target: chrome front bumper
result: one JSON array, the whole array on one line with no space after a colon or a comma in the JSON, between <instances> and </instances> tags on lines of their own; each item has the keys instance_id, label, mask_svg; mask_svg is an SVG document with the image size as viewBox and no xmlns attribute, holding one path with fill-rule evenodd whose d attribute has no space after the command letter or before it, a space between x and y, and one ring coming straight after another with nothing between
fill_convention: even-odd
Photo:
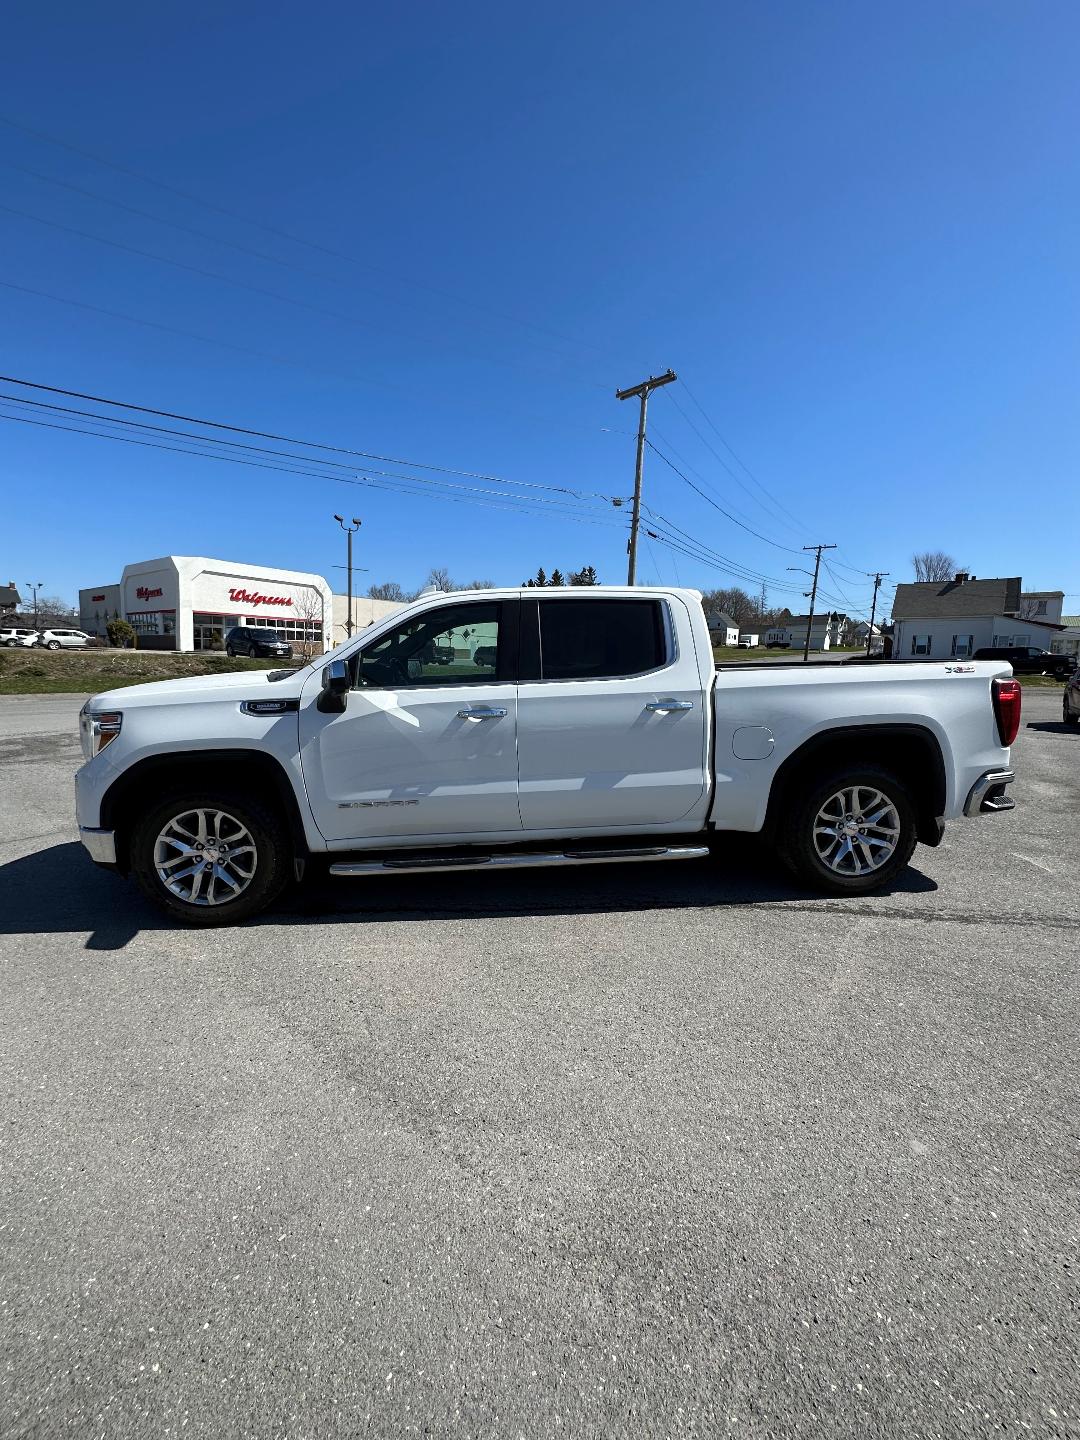
<instances>
[{"instance_id":1,"label":"chrome front bumper","mask_svg":"<svg viewBox=\"0 0 1080 1440\"><path fill-rule=\"evenodd\" d=\"M95 863L103 865L113 865L117 864L115 836L114 831L79 826L79 836L82 843Z\"/></svg>"},{"instance_id":2,"label":"chrome front bumper","mask_svg":"<svg viewBox=\"0 0 1080 1440\"><path fill-rule=\"evenodd\" d=\"M988 813L997 813L1015 808L1015 801L1005 794L1005 789L1015 778L1013 772L1006 770L995 770L984 773L972 787L964 807L964 815L970 817Z\"/></svg>"}]
</instances>

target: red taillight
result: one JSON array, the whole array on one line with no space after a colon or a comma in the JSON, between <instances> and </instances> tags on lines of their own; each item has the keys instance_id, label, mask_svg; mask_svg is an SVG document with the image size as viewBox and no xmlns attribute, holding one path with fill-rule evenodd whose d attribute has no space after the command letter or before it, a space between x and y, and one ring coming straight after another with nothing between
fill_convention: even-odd
<instances>
[{"instance_id":1,"label":"red taillight","mask_svg":"<svg viewBox=\"0 0 1080 1440\"><path fill-rule=\"evenodd\" d=\"M993 679L992 684L992 696L995 715L1002 745L1009 748L1015 740L1020 726L1022 698L1021 685L1014 679Z\"/></svg>"}]
</instances>

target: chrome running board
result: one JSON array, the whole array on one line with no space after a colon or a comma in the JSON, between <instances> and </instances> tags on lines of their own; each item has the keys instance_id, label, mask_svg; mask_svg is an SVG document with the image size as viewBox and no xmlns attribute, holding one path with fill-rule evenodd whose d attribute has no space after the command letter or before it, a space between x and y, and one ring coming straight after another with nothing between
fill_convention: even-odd
<instances>
[{"instance_id":1,"label":"chrome running board","mask_svg":"<svg viewBox=\"0 0 1080 1440\"><path fill-rule=\"evenodd\" d=\"M337 876L367 876L435 871L444 872L496 868L531 868L669 860L688 860L706 857L710 852L707 846L654 846L648 847L596 849L556 852L485 853L474 857L429 855L386 859L379 861L345 861L331 864L329 874Z\"/></svg>"}]
</instances>

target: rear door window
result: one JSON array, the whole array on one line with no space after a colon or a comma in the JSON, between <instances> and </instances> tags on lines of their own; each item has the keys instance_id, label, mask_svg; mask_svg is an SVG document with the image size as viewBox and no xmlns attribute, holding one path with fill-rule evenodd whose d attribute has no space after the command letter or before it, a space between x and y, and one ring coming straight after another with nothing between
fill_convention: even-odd
<instances>
[{"instance_id":1,"label":"rear door window","mask_svg":"<svg viewBox=\"0 0 1080 1440\"><path fill-rule=\"evenodd\" d=\"M661 668L668 658L664 610L661 601L641 599L596 599L572 600L539 600L540 675L545 680L617 679L644 674Z\"/></svg>"}]
</instances>

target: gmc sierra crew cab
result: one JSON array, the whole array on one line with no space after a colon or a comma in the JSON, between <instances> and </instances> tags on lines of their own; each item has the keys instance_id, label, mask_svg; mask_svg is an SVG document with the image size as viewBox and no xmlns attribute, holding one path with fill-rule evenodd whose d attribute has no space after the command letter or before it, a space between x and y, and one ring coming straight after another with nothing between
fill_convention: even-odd
<instances>
[{"instance_id":1,"label":"gmc sierra crew cab","mask_svg":"<svg viewBox=\"0 0 1080 1440\"><path fill-rule=\"evenodd\" d=\"M219 675L140 685L92 697L79 717L86 762L75 777L80 839L96 863L131 872L144 891L174 917L201 926L251 917L315 862L336 876L370 878L407 872L674 860L705 856L714 831L764 833L799 881L830 894L861 895L893 881L919 843L938 845L946 820L1011 809L1009 753L1020 719L1020 689L1007 664L966 660L736 663L716 668L699 592L675 588L568 587L540 594L533 588L425 596L301 668Z\"/></svg>"}]
</instances>

